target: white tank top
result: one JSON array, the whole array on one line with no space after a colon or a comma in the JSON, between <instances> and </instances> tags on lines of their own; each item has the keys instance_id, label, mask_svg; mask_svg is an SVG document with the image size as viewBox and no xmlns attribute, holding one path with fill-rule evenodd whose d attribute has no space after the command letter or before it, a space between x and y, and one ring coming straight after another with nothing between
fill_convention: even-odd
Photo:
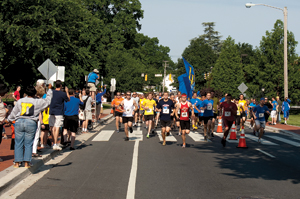
<instances>
[{"instance_id":1,"label":"white tank top","mask_svg":"<svg viewBox=\"0 0 300 199\"><path fill-rule=\"evenodd\" d=\"M132 112L133 114L134 107L133 103L133 99L127 100L128 99L124 99L124 108L125 112L123 112L123 117L133 117Z\"/></svg>"}]
</instances>

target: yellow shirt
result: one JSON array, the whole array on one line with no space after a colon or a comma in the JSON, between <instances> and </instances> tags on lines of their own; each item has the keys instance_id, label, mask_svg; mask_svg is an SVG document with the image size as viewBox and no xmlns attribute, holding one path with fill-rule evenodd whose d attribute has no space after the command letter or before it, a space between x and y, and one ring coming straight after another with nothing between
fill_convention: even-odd
<instances>
[{"instance_id":1,"label":"yellow shirt","mask_svg":"<svg viewBox=\"0 0 300 199\"><path fill-rule=\"evenodd\" d=\"M247 102L244 100L239 100L240 113L241 112L245 112L246 109L245 109L247 106Z\"/></svg>"},{"instance_id":2,"label":"yellow shirt","mask_svg":"<svg viewBox=\"0 0 300 199\"><path fill-rule=\"evenodd\" d=\"M46 110L44 110L42 114L43 114L43 123L46 125L50 124L49 123L49 108L46 108ZM47 114L46 112L47 109Z\"/></svg>"},{"instance_id":3,"label":"yellow shirt","mask_svg":"<svg viewBox=\"0 0 300 199\"><path fill-rule=\"evenodd\" d=\"M144 100L142 105L145 107L148 107L149 109L150 110L145 110L144 116L145 115L154 115L154 110L156 106L156 102L152 99L152 100L147 99L145 100Z\"/></svg>"},{"instance_id":4,"label":"yellow shirt","mask_svg":"<svg viewBox=\"0 0 300 199\"><path fill-rule=\"evenodd\" d=\"M143 102L147 99L144 98L139 100L140 106L140 110L144 110L141 105L143 105Z\"/></svg>"}]
</instances>

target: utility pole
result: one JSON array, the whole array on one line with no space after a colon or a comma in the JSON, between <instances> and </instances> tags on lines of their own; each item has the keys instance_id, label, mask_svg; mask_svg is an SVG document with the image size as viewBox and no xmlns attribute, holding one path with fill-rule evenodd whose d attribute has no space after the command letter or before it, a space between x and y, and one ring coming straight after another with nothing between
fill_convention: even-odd
<instances>
[{"instance_id":1,"label":"utility pole","mask_svg":"<svg viewBox=\"0 0 300 199\"><path fill-rule=\"evenodd\" d=\"M169 65L167 63L170 61L163 61L164 63L164 68L165 66L164 70L164 74L163 85L163 91L164 93L165 83L166 71L166 67Z\"/></svg>"},{"instance_id":2,"label":"utility pole","mask_svg":"<svg viewBox=\"0 0 300 199\"><path fill-rule=\"evenodd\" d=\"M287 36L287 27L288 19L287 21L288 14L287 7L284 7L284 11L283 9L284 15L284 96L285 98L288 97L288 51Z\"/></svg>"}]
</instances>

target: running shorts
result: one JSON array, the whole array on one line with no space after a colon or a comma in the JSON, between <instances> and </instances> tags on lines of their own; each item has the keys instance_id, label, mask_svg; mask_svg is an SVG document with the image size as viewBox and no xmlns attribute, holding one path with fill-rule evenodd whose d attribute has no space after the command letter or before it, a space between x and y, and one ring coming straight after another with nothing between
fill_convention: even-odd
<instances>
[{"instance_id":1,"label":"running shorts","mask_svg":"<svg viewBox=\"0 0 300 199\"><path fill-rule=\"evenodd\" d=\"M171 121L167 121L162 120L160 121L161 125L162 128L168 127L171 127L172 121L170 120Z\"/></svg>"},{"instance_id":2,"label":"running shorts","mask_svg":"<svg viewBox=\"0 0 300 199\"><path fill-rule=\"evenodd\" d=\"M207 125L208 121L211 121L213 117L214 116L210 116L206 117L203 117L204 123L205 125L206 123Z\"/></svg>"},{"instance_id":3,"label":"running shorts","mask_svg":"<svg viewBox=\"0 0 300 199\"><path fill-rule=\"evenodd\" d=\"M229 128L230 129L233 124L233 121L230 121L226 119L223 119L223 122L224 126Z\"/></svg>"},{"instance_id":4,"label":"running shorts","mask_svg":"<svg viewBox=\"0 0 300 199\"><path fill-rule=\"evenodd\" d=\"M154 115L144 115L145 122L146 121L152 120L153 122L154 118Z\"/></svg>"},{"instance_id":5,"label":"running shorts","mask_svg":"<svg viewBox=\"0 0 300 199\"><path fill-rule=\"evenodd\" d=\"M122 123L124 124L129 122L133 122L133 117L122 117Z\"/></svg>"},{"instance_id":6,"label":"running shorts","mask_svg":"<svg viewBox=\"0 0 300 199\"><path fill-rule=\"evenodd\" d=\"M122 117L123 115L123 113L121 112L115 111L115 117Z\"/></svg>"},{"instance_id":7,"label":"running shorts","mask_svg":"<svg viewBox=\"0 0 300 199\"><path fill-rule=\"evenodd\" d=\"M265 121L255 120L255 123L256 127L265 129L266 122Z\"/></svg>"},{"instance_id":8,"label":"running shorts","mask_svg":"<svg viewBox=\"0 0 300 199\"><path fill-rule=\"evenodd\" d=\"M190 120L180 120L180 124L181 130L190 130Z\"/></svg>"},{"instance_id":9,"label":"running shorts","mask_svg":"<svg viewBox=\"0 0 300 199\"><path fill-rule=\"evenodd\" d=\"M217 119L218 114L216 113L215 112L213 118L216 119Z\"/></svg>"}]
</instances>

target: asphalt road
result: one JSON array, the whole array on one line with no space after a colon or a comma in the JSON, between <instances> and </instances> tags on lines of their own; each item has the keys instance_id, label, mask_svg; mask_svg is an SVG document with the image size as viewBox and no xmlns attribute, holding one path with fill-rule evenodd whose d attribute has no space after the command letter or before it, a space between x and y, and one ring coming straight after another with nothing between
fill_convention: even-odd
<instances>
[{"instance_id":1,"label":"asphalt road","mask_svg":"<svg viewBox=\"0 0 300 199\"><path fill-rule=\"evenodd\" d=\"M211 138L211 142L195 141L191 136L187 136L187 148L181 149L182 140L177 131L173 131L175 142L167 142L167 146L162 146L158 135L154 135L150 139L146 139L146 130L143 124L140 129L142 140L136 145L136 141L125 142L123 130L119 133L113 132L115 126L113 121L78 149L74 151L63 160L44 176L17 198L31 199L78 198L97 198L118 199L127 198L128 190L133 190L136 199L189 199L211 199L260 198L299 199L300 168L299 170L300 159L299 155L300 141L284 135L266 132L264 141L270 141L262 144L257 143L255 139L249 139L251 130L246 128L246 133L248 149L236 149L237 143L228 143L224 149L220 142L220 137ZM132 175L133 158L137 158L137 175ZM139 135L134 127L134 136L137 140ZM93 141L94 138L99 140L108 138L108 141ZM130 177L135 184L128 186ZM201 135L203 132L200 128L198 131ZM112 136L105 136L111 132ZM137 153L133 156L136 147Z\"/></svg>"}]
</instances>

